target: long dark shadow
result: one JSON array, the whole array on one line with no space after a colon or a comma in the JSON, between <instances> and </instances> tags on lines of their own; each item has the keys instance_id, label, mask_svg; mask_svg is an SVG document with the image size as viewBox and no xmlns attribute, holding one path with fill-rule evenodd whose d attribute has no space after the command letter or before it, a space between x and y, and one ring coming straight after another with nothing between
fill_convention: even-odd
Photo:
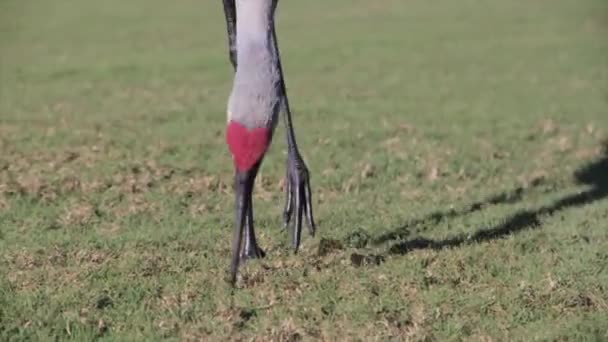
<instances>
[{"instance_id":1,"label":"long dark shadow","mask_svg":"<svg viewBox=\"0 0 608 342\"><path fill-rule=\"evenodd\" d=\"M608 146L606 146L603 156L598 160L579 169L575 174L577 183L586 185L590 188L583 192L569 195L560 199L549 205L541 207L535 210L523 210L511 216L503 223L494 227L479 230L471 235L461 235L451 238L440 240L417 238L397 243L390 247L387 254L403 254L415 249L432 249L437 250L445 248L460 246L466 244L502 238L513 233L528 229L540 228L540 216L550 215L567 208L585 205L608 197ZM513 191L494 196L485 201L475 203L465 209L458 211L442 212L434 213L422 219L409 222L407 224L377 238L374 242L380 243L403 240L402 235L409 233L409 229L420 224L428 225L445 219L467 214L479 210L485 204L511 203L521 200L524 193L524 189L517 189Z\"/></svg>"},{"instance_id":2,"label":"long dark shadow","mask_svg":"<svg viewBox=\"0 0 608 342\"><path fill-rule=\"evenodd\" d=\"M461 209L453 209L445 211L437 210L421 218L411 220L396 228L375 238L372 242L376 246L387 242L404 239L411 234L413 229L418 233L424 231L426 227L436 225L446 220L462 216L468 215L481 210L489 205L510 204L516 203L522 200L527 194L537 190L539 187L547 186L546 182L541 180L533 182L529 187L518 187L512 190L502 192L488 197L482 200L474 202Z\"/></svg>"}]
</instances>

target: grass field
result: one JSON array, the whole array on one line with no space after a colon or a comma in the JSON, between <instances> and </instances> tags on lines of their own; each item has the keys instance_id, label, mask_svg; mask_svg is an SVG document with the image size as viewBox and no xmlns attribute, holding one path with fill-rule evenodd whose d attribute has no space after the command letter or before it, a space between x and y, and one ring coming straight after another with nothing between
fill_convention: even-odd
<instances>
[{"instance_id":1,"label":"grass field","mask_svg":"<svg viewBox=\"0 0 608 342\"><path fill-rule=\"evenodd\" d=\"M604 0L461 1L385 0L281 1L277 15L279 39L299 143L311 172L318 237L304 239L301 253L294 257L281 222L286 147L282 125L258 180L254 204L258 233L267 258L243 265L238 290L232 291L224 280L229 263L233 219L232 162L224 141L225 109L232 79L220 1L178 0L34 1L0 0L0 340L251 340L385 340L390 339L439 341L608 340L608 3Z\"/></svg>"}]
</instances>

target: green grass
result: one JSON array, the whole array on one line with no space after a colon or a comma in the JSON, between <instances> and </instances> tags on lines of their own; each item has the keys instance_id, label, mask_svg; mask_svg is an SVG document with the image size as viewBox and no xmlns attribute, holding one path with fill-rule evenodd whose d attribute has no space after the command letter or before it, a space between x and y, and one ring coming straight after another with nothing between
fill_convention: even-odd
<instances>
[{"instance_id":1,"label":"green grass","mask_svg":"<svg viewBox=\"0 0 608 342\"><path fill-rule=\"evenodd\" d=\"M318 237L305 239L300 255L290 253L287 233L280 228L286 151L282 127L259 177L254 204L258 233L268 258L243 265L238 291L231 291L224 279L229 263L233 213L232 162L224 142L225 108L232 80L220 1L33 1L1 0L0 5L0 340L208 340L229 339L424 340L608 340L608 39L608 5L605 0L461 1L283 1L278 10L278 31L299 144L311 171Z\"/></svg>"}]
</instances>

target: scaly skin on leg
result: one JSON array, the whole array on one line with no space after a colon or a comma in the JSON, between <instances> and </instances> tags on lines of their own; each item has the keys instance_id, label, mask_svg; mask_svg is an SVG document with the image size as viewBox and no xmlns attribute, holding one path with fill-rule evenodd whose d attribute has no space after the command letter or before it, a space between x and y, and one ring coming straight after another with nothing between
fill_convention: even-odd
<instances>
[{"instance_id":1,"label":"scaly skin on leg","mask_svg":"<svg viewBox=\"0 0 608 342\"><path fill-rule=\"evenodd\" d=\"M257 244L253 223L253 218L252 197L255 179L261 162L261 159L255 166L246 171L237 170L235 176L235 222L233 242L233 254L231 266L230 282L234 285L236 281L236 276L240 262L252 258L259 258L263 257L265 253Z\"/></svg>"},{"instance_id":2,"label":"scaly skin on leg","mask_svg":"<svg viewBox=\"0 0 608 342\"><path fill-rule=\"evenodd\" d=\"M253 208L252 193L249 197L249 201L247 213L246 217L245 230L245 237L240 255L242 260L261 258L265 257L265 252L261 249L257 243L257 240L255 236Z\"/></svg>"},{"instance_id":3,"label":"scaly skin on leg","mask_svg":"<svg viewBox=\"0 0 608 342\"><path fill-rule=\"evenodd\" d=\"M237 172L235 176L235 222L233 238L232 253L233 251L230 273L230 283L234 286L236 282L237 272L241 257L240 253L242 242L243 233L245 226L246 218L250 201L248 197L252 190L253 184L252 177L245 172Z\"/></svg>"}]
</instances>

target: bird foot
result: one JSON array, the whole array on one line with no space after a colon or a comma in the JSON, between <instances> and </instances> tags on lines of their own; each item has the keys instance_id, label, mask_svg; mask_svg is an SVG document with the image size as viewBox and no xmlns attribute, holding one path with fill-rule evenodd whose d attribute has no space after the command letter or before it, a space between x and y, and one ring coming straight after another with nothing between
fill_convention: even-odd
<instances>
[{"instance_id":1,"label":"bird foot","mask_svg":"<svg viewBox=\"0 0 608 342\"><path fill-rule=\"evenodd\" d=\"M287 228L291 225L291 232L292 246L297 253L301 239L302 222L305 218L310 235L314 237L316 227L313 216L312 203L312 197L310 187L310 178L308 169L298 152L293 152L288 155L287 172L287 193L283 216L284 227Z\"/></svg>"}]
</instances>

